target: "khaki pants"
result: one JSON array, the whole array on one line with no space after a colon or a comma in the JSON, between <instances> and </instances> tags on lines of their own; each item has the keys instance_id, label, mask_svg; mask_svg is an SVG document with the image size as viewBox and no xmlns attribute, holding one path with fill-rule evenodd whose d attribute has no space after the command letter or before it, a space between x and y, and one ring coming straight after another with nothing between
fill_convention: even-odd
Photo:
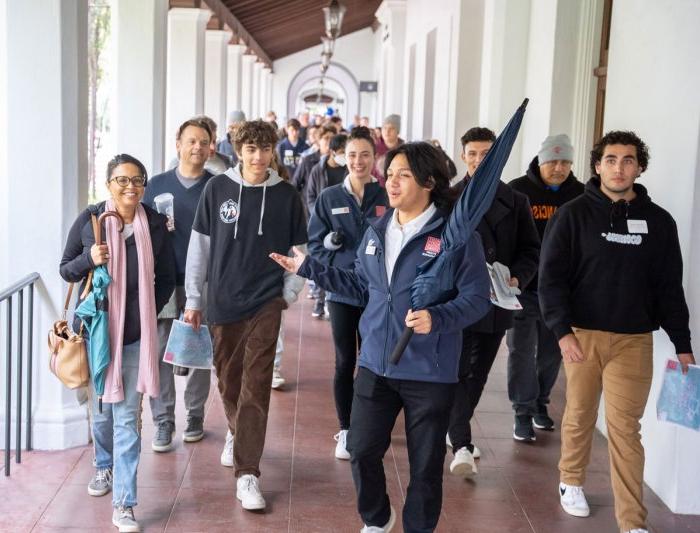
<instances>
[{"instance_id":1,"label":"khaki pants","mask_svg":"<svg viewBox=\"0 0 700 533\"><path fill-rule=\"evenodd\" d=\"M601 389L604 395L612 487L615 501L615 513L618 524L622 531L645 527L647 512L642 501L644 450L641 443L640 420L643 415L651 384L653 367L653 347L652 334L622 334L574 328L574 332L581 345L585 358L581 363L564 363L567 380L566 406L562 424L562 447L559 465L561 482L581 487L585 480L585 469L589 462L593 432L596 421Z\"/></svg>"},{"instance_id":2,"label":"khaki pants","mask_svg":"<svg viewBox=\"0 0 700 533\"><path fill-rule=\"evenodd\" d=\"M282 298L275 298L266 304L250 318L230 324L214 325L210 327L214 341L214 364L218 378L218 386L230 431L235 436L234 455L235 477L247 474L260 475L259 466L264 446L268 414L273 366L282 310L287 305Z\"/></svg>"}]
</instances>

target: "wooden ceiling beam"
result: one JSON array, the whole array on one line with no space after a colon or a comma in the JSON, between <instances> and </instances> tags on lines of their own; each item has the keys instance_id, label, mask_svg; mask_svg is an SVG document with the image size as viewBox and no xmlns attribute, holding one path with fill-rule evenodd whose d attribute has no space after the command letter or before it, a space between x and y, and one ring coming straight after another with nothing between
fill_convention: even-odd
<instances>
[{"instance_id":1,"label":"wooden ceiling beam","mask_svg":"<svg viewBox=\"0 0 700 533\"><path fill-rule=\"evenodd\" d=\"M272 62L268 55L223 2L222 0L205 0L207 6L217 17L237 35L238 39L243 41L252 52L267 66L272 69Z\"/></svg>"}]
</instances>

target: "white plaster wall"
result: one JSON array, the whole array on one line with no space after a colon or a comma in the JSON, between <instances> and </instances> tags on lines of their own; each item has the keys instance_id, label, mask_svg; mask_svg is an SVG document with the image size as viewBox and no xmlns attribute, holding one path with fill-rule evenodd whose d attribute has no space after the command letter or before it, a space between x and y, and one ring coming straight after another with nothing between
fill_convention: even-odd
<instances>
[{"instance_id":1,"label":"white plaster wall","mask_svg":"<svg viewBox=\"0 0 700 533\"><path fill-rule=\"evenodd\" d=\"M604 129L633 129L650 146L651 158L649 168L639 181L648 188L653 200L669 211L676 218L685 264L685 283L691 314L691 323L696 351L700 337L700 297L696 273L700 265L700 135L700 99L697 94L700 83L700 63L698 59L700 39L696 24L700 19L700 3L695 0L659 0L645 3L645 8L640 10L638 0L615 0L613 7ZM655 376L642 425L643 442L646 450L645 480L674 512L700 514L700 499L698 495L698 480L700 476L700 433L656 421L655 405L661 385L660 378L666 358L674 356L674 349L664 332L655 333Z\"/></svg>"},{"instance_id":2,"label":"white plaster wall","mask_svg":"<svg viewBox=\"0 0 700 533\"><path fill-rule=\"evenodd\" d=\"M7 158L8 150L7 135L0 135L0 291L13 282L9 279L9 255L7 251L9 247L8 235L9 225L9 189L8 162ZM7 0L0 0L0 73L5 74L7 70ZM4 74L0 79L0 127L7 124L7 78Z\"/></svg>"},{"instance_id":3,"label":"white plaster wall","mask_svg":"<svg viewBox=\"0 0 700 533\"><path fill-rule=\"evenodd\" d=\"M342 36L336 42L332 62L341 65L350 71L358 82L363 81L376 81L374 63L376 38L370 27ZM281 125L286 119L287 99L288 88L296 74L302 69L313 63L320 61L322 47L319 40L319 45L290 55L273 62L274 81L272 92L272 107L278 116L278 121ZM368 114L373 111L369 109L361 108L362 114ZM342 117L345 123L351 121L353 117ZM361 103L367 102L363 99Z\"/></svg>"}]
</instances>

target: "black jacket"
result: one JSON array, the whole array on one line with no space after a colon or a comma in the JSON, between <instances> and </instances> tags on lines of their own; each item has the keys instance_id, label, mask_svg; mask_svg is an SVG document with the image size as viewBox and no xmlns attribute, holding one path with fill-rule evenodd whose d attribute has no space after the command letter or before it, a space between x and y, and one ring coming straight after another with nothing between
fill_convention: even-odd
<instances>
[{"instance_id":1,"label":"black jacket","mask_svg":"<svg viewBox=\"0 0 700 533\"><path fill-rule=\"evenodd\" d=\"M536 274L539 255L540 240L532 217L529 203L526 196L515 191L502 182L498 186L494 201L477 228L482 241L486 262L491 263L497 261L509 267L512 276L518 278L520 287L525 287ZM492 305L486 316L478 322L468 328L472 331L492 333L509 329L513 322L513 312ZM468 181L468 176L453 187L461 193Z\"/></svg>"},{"instance_id":2,"label":"black jacket","mask_svg":"<svg viewBox=\"0 0 700 533\"><path fill-rule=\"evenodd\" d=\"M669 213L652 202L643 186L635 184L636 197L630 202L613 202L600 191L600 178L594 177L587 183L584 194L557 211L548 226L544 237L539 277L539 299L545 322L559 339L577 327L626 334L646 333L664 327L679 354L691 352L688 310L682 285L682 259L675 221Z\"/></svg>"},{"instance_id":3,"label":"black jacket","mask_svg":"<svg viewBox=\"0 0 700 533\"><path fill-rule=\"evenodd\" d=\"M88 273L95 267L90 254L90 249L95 242L90 214L98 216L105 211L105 202L90 206L78 216L69 233L60 265L60 275L67 282L81 282L78 294L82 294ZM149 224L154 258L154 269L155 277L154 284L156 310L158 314L168 301L174 289L176 278L174 253L166 225L166 218L148 206L144 205ZM129 344L140 338L140 323L138 297L138 264L134 236L126 240L127 269L126 274L127 295L125 310L124 343ZM79 328L80 322L77 316L74 320L75 331ZM104 225L101 234L105 235Z\"/></svg>"},{"instance_id":4,"label":"black jacket","mask_svg":"<svg viewBox=\"0 0 700 533\"><path fill-rule=\"evenodd\" d=\"M342 182L342 178L338 183L329 179L328 168L327 162L330 155L321 156L318 163L314 165L309 175L306 187L306 203L309 214L312 212L315 203L322 190L329 186L332 186ZM343 176L347 174L346 168Z\"/></svg>"},{"instance_id":5,"label":"black jacket","mask_svg":"<svg viewBox=\"0 0 700 533\"><path fill-rule=\"evenodd\" d=\"M538 157L536 155L531 162L525 175L511 181L509 185L515 190L527 196L529 200L535 224L541 240L544 234L548 221L560 206L583 194L584 186L575 176L572 171L557 191L548 188L540 176L539 163ZM529 291L537 291L537 275L535 275L529 285L524 287Z\"/></svg>"}]
</instances>

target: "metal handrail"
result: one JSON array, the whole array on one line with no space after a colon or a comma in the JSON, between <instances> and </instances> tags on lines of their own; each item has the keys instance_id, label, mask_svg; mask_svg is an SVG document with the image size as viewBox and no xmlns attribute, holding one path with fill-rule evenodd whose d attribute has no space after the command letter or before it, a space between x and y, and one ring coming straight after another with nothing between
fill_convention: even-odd
<instances>
[{"instance_id":1,"label":"metal handrail","mask_svg":"<svg viewBox=\"0 0 700 533\"><path fill-rule=\"evenodd\" d=\"M0 294L0 303L7 301L6 312L6 394L5 417L5 445L4 464L5 476L10 476L10 459L12 395L12 301L14 296L18 295L17 308L17 391L15 451L15 458L17 463L21 463L22 390L24 321L24 290L28 288L28 305L27 316L28 320L27 351L27 377L26 426L25 449L28 451L32 450L31 420L32 408L33 321L34 309L34 284L41 277L35 271L4 290Z\"/></svg>"}]
</instances>

